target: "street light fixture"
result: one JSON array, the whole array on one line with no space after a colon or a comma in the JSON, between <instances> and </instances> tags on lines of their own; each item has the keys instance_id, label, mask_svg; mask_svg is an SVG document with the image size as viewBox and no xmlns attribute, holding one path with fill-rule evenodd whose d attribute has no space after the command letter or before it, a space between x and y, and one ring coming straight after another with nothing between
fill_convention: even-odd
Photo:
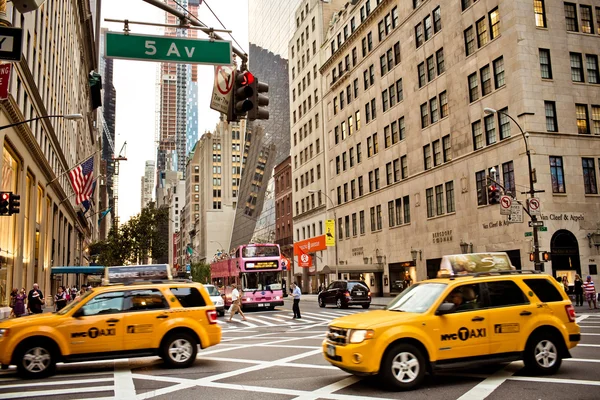
<instances>
[{"instance_id":1,"label":"street light fixture","mask_svg":"<svg viewBox=\"0 0 600 400\"><path fill-rule=\"evenodd\" d=\"M460 246L462 254L466 254L468 251L469 244L465 242L461 239Z\"/></svg>"},{"instance_id":2,"label":"street light fixture","mask_svg":"<svg viewBox=\"0 0 600 400\"><path fill-rule=\"evenodd\" d=\"M312 193L310 194L316 193L321 194L327 198L331 203L331 208L333 209L334 217L334 224L337 224L337 219L335 207L333 200L326 194L320 189L316 189L318 190L308 190L308 193ZM338 244L336 239L335 250L335 266L336 280L339 279L338 264L339 266L338 257Z\"/></svg>"},{"instance_id":3,"label":"street light fixture","mask_svg":"<svg viewBox=\"0 0 600 400\"><path fill-rule=\"evenodd\" d=\"M84 118L82 114L67 114L63 115L50 115L37 117L21 121L3 126L0 126L0 130L3 130L12 127L28 123L34 121L46 118L63 118L69 120L77 120L82 119Z\"/></svg>"},{"instance_id":4,"label":"street light fixture","mask_svg":"<svg viewBox=\"0 0 600 400\"><path fill-rule=\"evenodd\" d=\"M534 188L533 176L533 172L531 160L531 156L528 141L529 134L525 133L517 121L507 113L486 107L484 111L487 115L494 114L501 114L512 120L518 127L523 137L525 144L528 163L529 181L530 191L529 189L530 198L534 198L536 192ZM541 265L539 253L539 247L538 228L535 223L537 220L537 216L531 214L529 203L528 201L526 210L532 222L534 254L534 270L541 270Z\"/></svg>"}]
</instances>

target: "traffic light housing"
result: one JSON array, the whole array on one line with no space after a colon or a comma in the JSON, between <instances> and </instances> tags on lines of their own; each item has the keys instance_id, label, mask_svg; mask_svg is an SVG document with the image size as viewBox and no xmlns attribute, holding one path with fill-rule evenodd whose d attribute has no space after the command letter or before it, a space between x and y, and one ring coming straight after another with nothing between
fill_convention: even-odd
<instances>
[{"instance_id":1,"label":"traffic light housing","mask_svg":"<svg viewBox=\"0 0 600 400\"><path fill-rule=\"evenodd\" d=\"M492 183L492 184L488 186L488 200L489 204L499 204L500 200L500 192L499 188L496 184Z\"/></svg>"},{"instance_id":2,"label":"traffic light housing","mask_svg":"<svg viewBox=\"0 0 600 400\"><path fill-rule=\"evenodd\" d=\"M545 251L542 254L542 260L543 262L547 262L551 260L551 257L549 252Z\"/></svg>"},{"instance_id":3,"label":"traffic light housing","mask_svg":"<svg viewBox=\"0 0 600 400\"><path fill-rule=\"evenodd\" d=\"M485 189L481 187L477 189L478 205L485 205L486 203L485 193Z\"/></svg>"},{"instance_id":4,"label":"traffic light housing","mask_svg":"<svg viewBox=\"0 0 600 400\"><path fill-rule=\"evenodd\" d=\"M258 119L263 120L269 120L269 111L260 107L264 107L269 105L269 97L260 93L267 93L269 89L268 84L259 81L255 78L253 83L251 85L253 92L251 97L251 101L253 106L251 110L249 110L248 115L248 120L254 120Z\"/></svg>"},{"instance_id":5,"label":"traffic light housing","mask_svg":"<svg viewBox=\"0 0 600 400\"><path fill-rule=\"evenodd\" d=\"M533 252L529 253L529 258L530 262L534 262L535 260L535 256Z\"/></svg>"},{"instance_id":6,"label":"traffic light housing","mask_svg":"<svg viewBox=\"0 0 600 400\"><path fill-rule=\"evenodd\" d=\"M10 215L9 212L10 196L11 192L0 192L0 215Z\"/></svg>"},{"instance_id":7,"label":"traffic light housing","mask_svg":"<svg viewBox=\"0 0 600 400\"><path fill-rule=\"evenodd\" d=\"M254 89L252 86L255 80L254 75L248 71L241 72L235 69L234 75L233 97L229 109L227 119L230 122L237 121L253 108L253 104L251 98L254 93Z\"/></svg>"},{"instance_id":8,"label":"traffic light housing","mask_svg":"<svg viewBox=\"0 0 600 400\"><path fill-rule=\"evenodd\" d=\"M15 214L20 212L20 195L15 195L17 194L10 193L9 200L9 215Z\"/></svg>"}]
</instances>

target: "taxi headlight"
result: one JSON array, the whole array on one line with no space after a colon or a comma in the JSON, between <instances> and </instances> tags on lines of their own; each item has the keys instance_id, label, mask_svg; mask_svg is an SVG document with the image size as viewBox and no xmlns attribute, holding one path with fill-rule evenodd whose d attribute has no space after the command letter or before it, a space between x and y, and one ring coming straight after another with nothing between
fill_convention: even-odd
<instances>
[{"instance_id":1,"label":"taxi headlight","mask_svg":"<svg viewBox=\"0 0 600 400\"><path fill-rule=\"evenodd\" d=\"M7 329L0 329L0 338L4 338L4 337L8 336L9 330Z\"/></svg>"},{"instance_id":2,"label":"taxi headlight","mask_svg":"<svg viewBox=\"0 0 600 400\"><path fill-rule=\"evenodd\" d=\"M356 344L361 343L365 340L374 338L374 331L372 330L352 330L350 334L350 338L349 342Z\"/></svg>"}]
</instances>

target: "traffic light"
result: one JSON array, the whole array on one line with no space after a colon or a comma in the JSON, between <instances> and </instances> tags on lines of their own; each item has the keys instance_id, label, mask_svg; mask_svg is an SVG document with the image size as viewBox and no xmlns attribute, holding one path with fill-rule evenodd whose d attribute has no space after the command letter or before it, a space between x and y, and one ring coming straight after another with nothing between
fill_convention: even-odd
<instances>
[{"instance_id":1,"label":"traffic light","mask_svg":"<svg viewBox=\"0 0 600 400\"><path fill-rule=\"evenodd\" d=\"M269 98L261 93L267 93L269 89L268 84L259 81L255 78L253 83L251 85L253 92L251 99L253 107L248 113L248 120L254 120L258 119L267 120L269 119L269 111L261 108L269 105Z\"/></svg>"},{"instance_id":2,"label":"traffic light","mask_svg":"<svg viewBox=\"0 0 600 400\"><path fill-rule=\"evenodd\" d=\"M16 214L20 212L20 195L15 195L17 194L10 193L9 200L9 215Z\"/></svg>"},{"instance_id":3,"label":"traffic light","mask_svg":"<svg viewBox=\"0 0 600 400\"><path fill-rule=\"evenodd\" d=\"M551 257L549 252L545 251L542 254L542 261L547 262L551 260Z\"/></svg>"},{"instance_id":4,"label":"traffic light","mask_svg":"<svg viewBox=\"0 0 600 400\"><path fill-rule=\"evenodd\" d=\"M10 192L0 192L0 215L9 215L10 194Z\"/></svg>"},{"instance_id":5,"label":"traffic light","mask_svg":"<svg viewBox=\"0 0 600 400\"><path fill-rule=\"evenodd\" d=\"M500 200L500 191L498 186L494 184L491 184L488 188L488 200L489 204L499 204Z\"/></svg>"},{"instance_id":6,"label":"traffic light","mask_svg":"<svg viewBox=\"0 0 600 400\"><path fill-rule=\"evenodd\" d=\"M254 94L254 90L252 86L255 80L253 74L248 71L242 72L235 70L234 75L233 100L230 104L227 120L230 122L237 121L253 108L253 104L251 98Z\"/></svg>"},{"instance_id":7,"label":"traffic light","mask_svg":"<svg viewBox=\"0 0 600 400\"><path fill-rule=\"evenodd\" d=\"M477 189L478 203L476 204L481 205L485 205L487 202L485 196L486 192L485 194L484 188L481 188L481 187Z\"/></svg>"},{"instance_id":8,"label":"traffic light","mask_svg":"<svg viewBox=\"0 0 600 400\"><path fill-rule=\"evenodd\" d=\"M535 257L533 252L531 253L529 253L529 259L532 263L533 262L535 261Z\"/></svg>"}]
</instances>

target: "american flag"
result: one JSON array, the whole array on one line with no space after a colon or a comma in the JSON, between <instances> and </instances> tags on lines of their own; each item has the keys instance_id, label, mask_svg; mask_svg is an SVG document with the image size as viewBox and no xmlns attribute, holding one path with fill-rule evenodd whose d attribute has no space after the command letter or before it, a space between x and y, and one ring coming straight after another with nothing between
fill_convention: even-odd
<instances>
[{"instance_id":1,"label":"american flag","mask_svg":"<svg viewBox=\"0 0 600 400\"><path fill-rule=\"evenodd\" d=\"M76 204L80 204L85 200L90 198L94 188L93 169L94 165L93 158L91 158L72 169L69 173L70 180L76 195Z\"/></svg>"}]
</instances>

